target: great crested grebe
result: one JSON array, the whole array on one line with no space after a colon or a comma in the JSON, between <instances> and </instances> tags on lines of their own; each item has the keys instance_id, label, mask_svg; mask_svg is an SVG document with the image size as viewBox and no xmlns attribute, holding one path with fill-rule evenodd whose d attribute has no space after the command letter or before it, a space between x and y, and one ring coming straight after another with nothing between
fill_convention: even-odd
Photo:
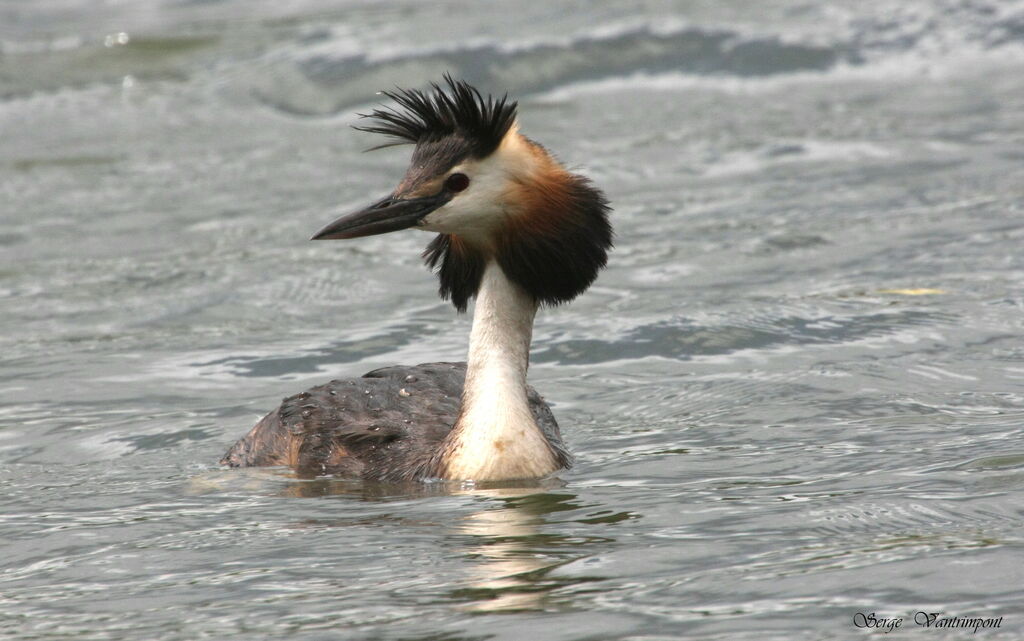
<instances>
[{"instance_id":1,"label":"great crested grebe","mask_svg":"<svg viewBox=\"0 0 1024 641\"><path fill-rule=\"evenodd\" d=\"M606 197L584 177L568 172L545 148L519 133L515 102L483 96L474 88L445 74L445 88L433 83L432 91L400 90L383 93L399 105L364 115L372 124L355 128L393 138L379 147L414 143L410 168L393 193L364 209L333 221L314 235L312 239L348 239L412 228L438 232L423 254L426 264L440 276L439 295L464 312L471 297L476 298L467 363L435 363L378 369L358 379L336 380L288 398L231 448L220 462L233 466L288 465L302 473L327 474L383 481L403 481L432 478L485 481L536 479L569 467L572 461L550 409L526 380L533 323L538 306L567 303L587 289L605 265L613 236Z\"/></svg>"}]
</instances>

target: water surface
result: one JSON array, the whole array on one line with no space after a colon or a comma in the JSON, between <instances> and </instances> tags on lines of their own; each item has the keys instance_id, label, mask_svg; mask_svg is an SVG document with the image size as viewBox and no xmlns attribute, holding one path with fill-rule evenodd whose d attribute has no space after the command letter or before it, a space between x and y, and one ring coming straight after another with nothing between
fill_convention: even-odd
<instances>
[{"instance_id":1,"label":"water surface","mask_svg":"<svg viewBox=\"0 0 1024 641\"><path fill-rule=\"evenodd\" d=\"M32 3L0 0L0 540L0 635L20 639L678 639L857 639L856 612L908 619L893 638L965 638L911 625L916 610L1004 618L1003 627L977 637L1024 637L1024 344L1024 4L1009 1L805 2L509 3L149 1L98 5L84 0ZM308 243L307 237L334 216L386 193L402 172L408 149L361 154L374 140L347 128L381 88L422 84L446 71L520 99L522 128L603 187L616 208L617 250L593 289L571 305L539 314L530 380L552 403L578 465L552 483L513 488L379 487L332 479L298 480L283 470L220 470L219 455L282 397L321 382L387 365L462 358L470 322L434 296L434 278L418 264L427 235L410 232L345 243Z\"/></svg>"}]
</instances>

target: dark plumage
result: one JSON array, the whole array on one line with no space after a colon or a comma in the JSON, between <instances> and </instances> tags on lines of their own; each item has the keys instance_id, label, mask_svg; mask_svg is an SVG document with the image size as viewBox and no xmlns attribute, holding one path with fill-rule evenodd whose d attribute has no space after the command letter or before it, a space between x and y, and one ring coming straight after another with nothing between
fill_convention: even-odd
<instances>
[{"instance_id":1,"label":"dark plumage","mask_svg":"<svg viewBox=\"0 0 1024 641\"><path fill-rule=\"evenodd\" d=\"M548 198L538 198L531 215L507 226L499 236L496 258L506 275L532 295L539 303L553 306L569 302L588 289L607 262L607 253L613 244L613 231L607 216L610 210L605 196L584 177L566 172L560 179L561 183Z\"/></svg>"},{"instance_id":2,"label":"dark plumage","mask_svg":"<svg viewBox=\"0 0 1024 641\"><path fill-rule=\"evenodd\" d=\"M429 363L410 367L395 366L374 370L357 379L335 380L284 399L280 407L266 416L225 454L220 463L234 467L280 465L293 467L302 476L326 474L380 481L405 481L437 475L436 465L442 443L454 424L459 412L466 371L466 363ZM528 387L528 398L533 415L563 467L571 466L571 457L563 443L557 422L544 400L532 387Z\"/></svg>"},{"instance_id":3,"label":"dark plumage","mask_svg":"<svg viewBox=\"0 0 1024 641\"><path fill-rule=\"evenodd\" d=\"M438 234L423 252L423 258L428 267L436 271L439 279L439 296L445 300L451 300L457 311L465 313L470 298L477 294L486 264L486 257L479 251L449 234Z\"/></svg>"},{"instance_id":4,"label":"dark plumage","mask_svg":"<svg viewBox=\"0 0 1024 641\"><path fill-rule=\"evenodd\" d=\"M610 210L605 196L584 177L566 172L557 177L558 186L535 198L530 215L510 223L497 239L495 257L507 276L529 293L540 303L553 306L570 302L589 287L607 262L607 254L613 243L613 231L607 216ZM459 312L466 311L469 299L477 295L487 258L482 252L450 234L439 234L429 244L423 255L426 264L437 273L440 282L439 293L442 299L450 300Z\"/></svg>"}]
</instances>

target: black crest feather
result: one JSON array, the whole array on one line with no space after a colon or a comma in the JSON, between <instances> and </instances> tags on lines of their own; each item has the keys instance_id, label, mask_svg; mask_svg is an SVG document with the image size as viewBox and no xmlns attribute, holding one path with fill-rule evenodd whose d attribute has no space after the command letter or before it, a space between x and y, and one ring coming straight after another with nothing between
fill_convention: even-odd
<instances>
[{"instance_id":1,"label":"black crest feather","mask_svg":"<svg viewBox=\"0 0 1024 641\"><path fill-rule=\"evenodd\" d=\"M372 124L356 126L358 130L390 136L396 140L372 148L376 149L403 144L417 144L439 140L447 136L454 135L461 137L469 144L471 154L478 158L485 157L494 151L515 121L517 103L509 100L507 95L500 98L485 97L475 88L464 81L456 81L447 72L444 76L445 88L433 82L431 91L398 88L394 91L383 91L383 95L397 102L398 108L382 107L359 116L373 120Z\"/></svg>"}]
</instances>

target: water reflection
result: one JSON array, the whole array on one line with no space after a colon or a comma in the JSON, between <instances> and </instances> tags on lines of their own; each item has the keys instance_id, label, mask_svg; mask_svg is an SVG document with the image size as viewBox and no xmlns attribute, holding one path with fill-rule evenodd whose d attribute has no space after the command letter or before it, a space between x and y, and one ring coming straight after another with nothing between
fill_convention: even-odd
<instances>
[{"instance_id":1,"label":"water reflection","mask_svg":"<svg viewBox=\"0 0 1024 641\"><path fill-rule=\"evenodd\" d=\"M478 612L501 612L546 609L553 586L546 580L546 575L563 561L545 553L543 539L544 514L528 508L536 501L516 501L511 499L531 497L527 490L498 489L477 491L496 500L488 508L468 515L455 525L454 531L469 537L465 553L475 557L477 561L466 580L466 587L454 591L453 597L467 601L460 609ZM556 500L573 498L569 496L558 496Z\"/></svg>"},{"instance_id":2,"label":"water reflection","mask_svg":"<svg viewBox=\"0 0 1024 641\"><path fill-rule=\"evenodd\" d=\"M586 575L561 576L556 570L562 566L607 551L617 543L612 537L573 533L577 525L589 529L634 517L581 502L559 478L510 484L449 482L396 484L374 483L327 477L305 480L295 477L291 470L263 470L219 472L220 481L209 478L193 482L194 490L207 493L221 483L235 485L243 478L247 491L262 483L282 484L272 493L278 497L301 498L347 497L359 501L384 503L443 496L472 498L470 511L445 510L426 516L415 510L404 516L398 513L306 520L290 525L296 528L400 527L439 530L437 539L444 542L442 552L463 569L463 576L449 576L437 598L461 611L483 613L565 610L574 608L566 587L601 580L605 577Z\"/></svg>"},{"instance_id":3,"label":"water reflection","mask_svg":"<svg viewBox=\"0 0 1024 641\"><path fill-rule=\"evenodd\" d=\"M471 600L459 609L472 612L509 612L529 610L558 610L571 608L571 602L567 595L559 595L559 590L569 585L601 580L598 576L575 576L570 578L558 576L554 571L565 564L585 557L614 543L614 538L577 537L545 533L545 526L551 522L550 515L560 512L580 509L576 494L547 492L537 493L524 488L501 488L486 490L474 490L474 494L495 499L487 502L491 507L466 516L456 526L456 531L469 537L471 544L465 552L479 560L467 580L467 587L454 591L453 597Z\"/></svg>"}]
</instances>

